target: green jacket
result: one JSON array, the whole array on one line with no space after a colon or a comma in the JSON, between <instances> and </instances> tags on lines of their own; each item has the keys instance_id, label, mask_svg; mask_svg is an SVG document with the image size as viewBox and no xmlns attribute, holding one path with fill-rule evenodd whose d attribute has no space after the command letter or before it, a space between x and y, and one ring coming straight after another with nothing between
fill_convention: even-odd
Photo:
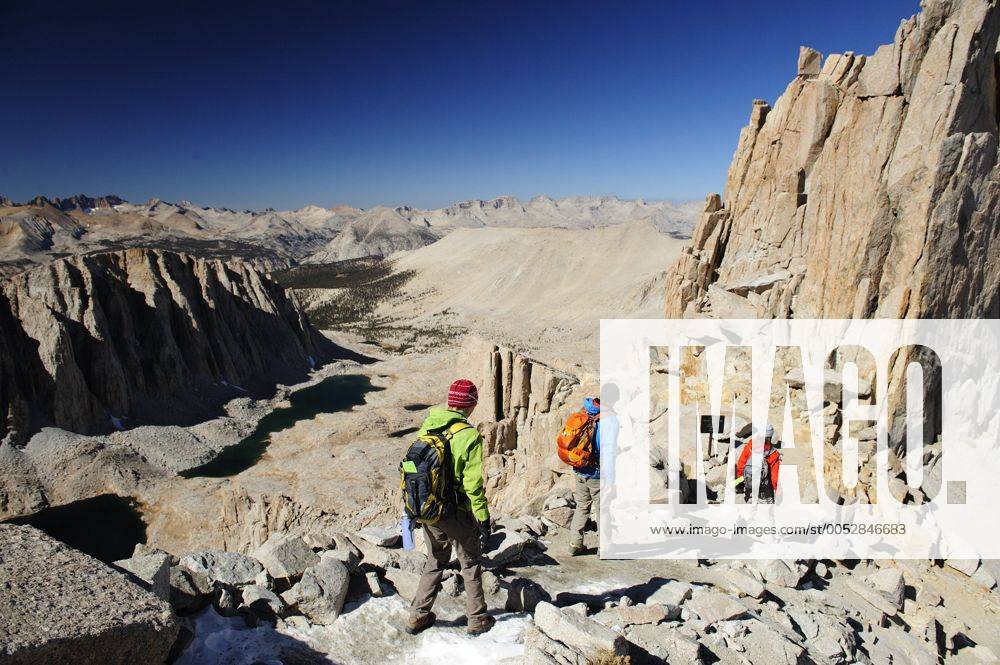
<instances>
[{"instance_id":1,"label":"green jacket","mask_svg":"<svg viewBox=\"0 0 1000 665\"><path fill-rule=\"evenodd\" d=\"M460 503L459 508L471 509L476 519L480 521L489 520L489 511L485 493L482 466L482 436L473 426L456 433L449 442L453 467L453 477L457 485L462 489L467 501L464 505ZM467 422L465 415L460 411L442 407L432 407L418 434L422 435L430 431L444 429L458 422Z\"/></svg>"}]
</instances>

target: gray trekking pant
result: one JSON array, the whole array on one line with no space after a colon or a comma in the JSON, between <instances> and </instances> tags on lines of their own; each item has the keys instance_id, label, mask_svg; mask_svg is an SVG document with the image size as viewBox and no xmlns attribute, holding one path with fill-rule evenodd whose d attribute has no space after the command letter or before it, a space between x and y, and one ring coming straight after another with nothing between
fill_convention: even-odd
<instances>
[{"instance_id":1,"label":"gray trekking pant","mask_svg":"<svg viewBox=\"0 0 1000 665\"><path fill-rule=\"evenodd\" d=\"M415 618L423 617L431 611L442 581L443 573L450 561L454 543L464 582L466 601L466 612L469 623L486 616L487 610L482 583L481 551L476 522L469 511L459 510L443 518L433 525L423 525L428 556L411 605L411 616Z\"/></svg>"},{"instance_id":2,"label":"gray trekking pant","mask_svg":"<svg viewBox=\"0 0 1000 665\"><path fill-rule=\"evenodd\" d=\"M575 506L571 524L571 546L583 546L584 532L592 507L596 513L595 522L600 522L600 478L588 479L578 474L574 474L574 483L573 494Z\"/></svg>"}]
</instances>

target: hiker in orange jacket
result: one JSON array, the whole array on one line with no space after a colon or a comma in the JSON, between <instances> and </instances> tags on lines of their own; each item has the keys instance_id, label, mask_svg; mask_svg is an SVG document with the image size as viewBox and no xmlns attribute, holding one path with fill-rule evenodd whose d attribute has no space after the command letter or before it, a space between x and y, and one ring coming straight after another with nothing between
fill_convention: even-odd
<instances>
[{"instance_id":1,"label":"hiker in orange jacket","mask_svg":"<svg viewBox=\"0 0 1000 665\"><path fill-rule=\"evenodd\" d=\"M736 479L743 479L744 497L748 503L752 500L753 492L753 468L749 462L753 452L761 452L765 464L760 473L758 500L761 503L774 503L775 493L777 489L780 464L780 453L773 445L774 429L772 425L767 424L762 442L760 436L755 436L746 442L742 448L735 467Z\"/></svg>"}]
</instances>

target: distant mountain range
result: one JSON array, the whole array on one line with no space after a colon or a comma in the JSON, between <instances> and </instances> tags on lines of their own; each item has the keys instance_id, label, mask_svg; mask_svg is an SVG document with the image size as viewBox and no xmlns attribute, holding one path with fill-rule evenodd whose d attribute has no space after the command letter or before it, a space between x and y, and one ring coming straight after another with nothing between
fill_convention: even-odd
<instances>
[{"instance_id":1,"label":"distant mountain range","mask_svg":"<svg viewBox=\"0 0 1000 665\"><path fill-rule=\"evenodd\" d=\"M368 256L384 256L430 244L456 228L499 227L542 228L592 228L649 219L659 231L678 237L687 237L702 206L700 202L625 200L614 197L570 197L557 200L543 195L524 202L510 196L459 202L445 208L425 210L404 206L394 207L378 206L366 210L345 206L326 208L311 205L293 211L244 211L199 206L186 201L171 203L155 199L136 205L114 195L95 197L80 194L65 199L38 197L21 204L0 196L0 273L9 274L62 256L140 246L178 250L204 256L240 256L268 269L303 263L323 263Z\"/></svg>"}]
</instances>

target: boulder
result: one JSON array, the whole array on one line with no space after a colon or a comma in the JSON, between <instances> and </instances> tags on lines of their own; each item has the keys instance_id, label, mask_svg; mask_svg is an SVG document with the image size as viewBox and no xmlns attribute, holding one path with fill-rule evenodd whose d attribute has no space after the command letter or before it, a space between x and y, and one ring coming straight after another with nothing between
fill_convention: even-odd
<instances>
[{"instance_id":1,"label":"boulder","mask_svg":"<svg viewBox=\"0 0 1000 665\"><path fill-rule=\"evenodd\" d=\"M459 575L453 574L444 579L441 585L441 593L453 597L459 596L463 590L463 584L462 579Z\"/></svg>"},{"instance_id":2,"label":"boulder","mask_svg":"<svg viewBox=\"0 0 1000 665\"><path fill-rule=\"evenodd\" d=\"M369 593L373 597L381 597L383 594L381 584L377 573L373 571L369 571L364 574L365 580Z\"/></svg>"},{"instance_id":3,"label":"boulder","mask_svg":"<svg viewBox=\"0 0 1000 665\"><path fill-rule=\"evenodd\" d=\"M789 607L787 611L805 639L810 657L817 662L826 665L845 665L854 661L858 643L855 631L847 622L846 616L838 616L814 612L798 607Z\"/></svg>"},{"instance_id":4,"label":"boulder","mask_svg":"<svg viewBox=\"0 0 1000 665\"><path fill-rule=\"evenodd\" d=\"M514 612L534 612L539 602L551 602L551 596L544 588L534 581L522 578L516 578L511 580L506 590L507 594L506 600L504 605L506 610Z\"/></svg>"},{"instance_id":5,"label":"boulder","mask_svg":"<svg viewBox=\"0 0 1000 665\"><path fill-rule=\"evenodd\" d=\"M547 500L544 506L544 510L548 511L564 507L568 507L572 508L571 501L569 497L562 495L556 495Z\"/></svg>"},{"instance_id":6,"label":"boulder","mask_svg":"<svg viewBox=\"0 0 1000 665\"><path fill-rule=\"evenodd\" d=\"M169 553L163 550L141 542L135 545L133 549L132 558L157 554L160 555L167 555L171 560L171 566L175 563Z\"/></svg>"},{"instance_id":7,"label":"boulder","mask_svg":"<svg viewBox=\"0 0 1000 665\"><path fill-rule=\"evenodd\" d=\"M214 589L212 580L204 573L189 570L179 566L172 566L169 571L169 603L177 613L190 613L200 610L210 602Z\"/></svg>"},{"instance_id":8,"label":"boulder","mask_svg":"<svg viewBox=\"0 0 1000 665\"><path fill-rule=\"evenodd\" d=\"M956 558L949 558L944 562L947 566L965 575L970 577L974 575L980 564L979 558L964 558L960 559Z\"/></svg>"},{"instance_id":9,"label":"boulder","mask_svg":"<svg viewBox=\"0 0 1000 665\"><path fill-rule=\"evenodd\" d=\"M572 612L565 612L547 602L540 602L535 609L534 620L536 627L549 638L558 642L587 658L591 658L600 653L609 653L617 655L626 655L627 647L624 637L592 620Z\"/></svg>"},{"instance_id":10,"label":"boulder","mask_svg":"<svg viewBox=\"0 0 1000 665\"><path fill-rule=\"evenodd\" d=\"M306 569L316 564L320 559L300 536L273 533L266 542L253 552L253 557L262 564L264 568L273 579L288 582L299 579Z\"/></svg>"},{"instance_id":11,"label":"boulder","mask_svg":"<svg viewBox=\"0 0 1000 665\"><path fill-rule=\"evenodd\" d=\"M170 555L164 552L154 553L156 552L114 562L114 566L134 576L144 587L153 592L156 596L165 601L170 602Z\"/></svg>"},{"instance_id":12,"label":"boulder","mask_svg":"<svg viewBox=\"0 0 1000 665\"><path fill-rule=\"evenodd\" d=\"M935 665L941 662L936 645L929 644L915 635L899 630L882 630L877 631L877 638L869 649L869 655L872 663L906 663L910 665Z\"/></svg>"},{"instance_id":13,"label":"boulder","mask_svg":"<svg viewBox=\"0 0 1000 665\"><path fill-rule=\"evenodd\" d=\"M113 665L143 662L164 662L179 631L179 624L167 603L134 582L131 577L63 544L32 527L0 523L0 661L6 665L28 665L36 663L79 663L85 665Z\"/></svg>"},{"instance_id":14,"label":"boulder","mask_svg":"<svg viewBox=\"0 0 1000 665\"><path fill-rule=\"evenodd\" d=\"M535 536L542 536L546 534L547 530L546 526L540 517L532 515L524 515L519 518L524 524L527 531Z\"/></svg>"},{"instance_id":15,"label":"boulder","mask_svg":"<svg viewBox=\"0 0 1000 665\"><path fill-rule=\"evenodd\" d=\"M626 629L626 637L628 641L664 663L673 663L697 665L703 662L700 656L700 646L698 642L690 637L684 635L672 627L645 624L632 626Z\"/></svg>"},{"instance_id":16,"label":"boulder","mask_svg":"<svg viewBox=\"0 0 1000 665\"><path fill-rule=\"evenodd\" d=\"M678 607L659 604L642 603L630 606L619 606L617 611L622 626L627 626L643 624L657 624L664 621L678 619L681 611Z\"/></svg>"},{"instance_id":17,"label":"boulder","mask_svg":"<svg viewBox=\"0 0 1000 665\"><path fill-rule=\"evenodd\" d=\"M305 532L302 536L303 541L314 550L331 550L337 548L336 532L328 528L318 528Z\"/></svg>"},{"instance_id":18,"label":"boulder","mask_svg":"<svg viewBox=\"0 0 1000 665\"><path fill-rule=\"evenodd\" d=\"M858 596L880 612L889 616L895 616L899 608L896 606L895 602L887 598L876 590L866 581L855 579L848 576L845 580L845 585ZM881 623L881 621L877 621L874 623Z\"/></svg>"},{"instance_id":19,"label":"boulder","mask_svg":"<svg viewBox=\"0 0 1000 665\"><path fill-rule=\"evenodd\" d=\"M351 543L360 554L362 558L362 563L372 567L385 569L396 565L398 558L398 554L404 550L392 550L375 545L356 535L350 539Z\"/></svg>"},{"instance_id":20,"label":"boulder","mask_svg":"<svg viewBox=\"0 0 1000 665\"><path fill-rule=\"evenodd\" d=\"M729 591L737 594L759 599L763 597L766 591L765 586L754 576L741 569L732 568L725 572L726 585Z\"/></svg>"},{"instance_id":21,"label":"boulder","mask_svg":"<svg viewBox=\"0 0 1000 665\"><path fill-rule=\"evenodd\" d=\"M390 527L378 527L370 526L357 531L359 537L372 544L381 547L395 547L400 543L401 535L398 526Z\"/></svg>"},{"instance_id":22,"label":"boulder","mask_svg":"<svg viewBox=\"0 0 1000 665\"><path fill-rule=\"evenodd\" d=\"M275 616L279 615L284 611L285 605L281 598L276 594L264 587L257 585L248 585L241 589L242 602L239 608L248 610L258 615L265 616Z\"/></svg>"},{"instance_id":23,"label":"boulder","mask_svg":"<svg viewBox=\"0 0 1000 665\"><path fill-rule=\"evenodd\" d=\"M255 583L257 575L264 569L260 562L248 556L239 553L219 550L205 550L187 555L181 558L179 565L189 570L207 575L211 580L234 586L241 586Z\"/></svg>"},{"instance_id":24,"label":"boulder","mask_svg":"<svg viewBox=\"0 0 1000 665\"><path fill-rule=\"evenodd\" d=\"M528 529L526 523L521 518L510 516L503 516L494 519L494 524L497 529L526 532Z\"/></svg>"},{"instance_id":25,"label":"boulder","mask_svg":"<svg viewBox=\"0 0 1000 665\"><path fill-rule=\"evenodd\" d=\"M865 578L872 588L883 596L899 610L903 608L905 593L905 585L902 572L894 568L883 568Z\"/></svg>"},{"instance_id":26,"label":"boulder","mask_svg":"<svg viewBox=\"0 0 1000 665\"><path fill-rule=\"evenodd\" d=\"M727 640L728 646L740 652L752 663L766 663L770 665L797 665L804 651L803 646L791 640L781 631L759 620L754 619L747 621L741 622L742 634Z\"/></svg>"},{"instance_id":27,"label":"boulder","mask_svg":"<svg viewBox=\"0 0 1000 665\"><path fill-rule=\"evenodd\" d=\"M650 595L645 601L650 604L661 604L670 607L680 607L684 602L692 597L692 588L689 584L673 580L666 582Z\"/></svg>"},{"instance_id":28,"label":"boulder","mask_svg":"<svg viewBox=\"0 0 1000 665\"><path fill-rule=\"evenodd\" d=\"M338 533L333 536L333 540L331 548L324 548L321 557L331 557L340 561L346 565L349 570L355 570L361 562L362 556L361 550L352 542L348 536L342 533Z\"/></svg>"},{"instance_id":29,"label":"boulder","mask_svg":"<svg viewBox=\"0 0 1000 665\"><path fill-rule=\"evenodd\" d=\"M336 620L342 609L349 585L349 572L344 564L334 559L323 559L319 563L305 571L300 581L281 595L283 601L316 624L327 625Z\"/></svg>"},{"instance_id":30,"label":"boulder","mask_svg":"<svg viewBox=\"0 0 1000 665\"><path fill-rule=\"evenodd\" d=\"M415 595L419 582L420 574L410 571L404 570L397 568L389 568L385 570L385 579L391 583L395 588L398 594L406 601L411 601Z\"/></svg>"},{"instance_id":31,"label":"boulder","mask_svg":"<svg viewBox=\"0 0 1000 665\"><path fill-rule=\"evenodd\" d=\"M767 583L788 588L796 588L808 572L808 567L794 561L776 560L762 560L754 562L754 567L761 576Z\"/></svg>"},{"instance_id":32,"label":"boulder","mask_svg":"<svg viewBox=\"0 0 1000 665\"><path fill-rule=\"evenodd\" d=\"M997 587L998 580L991 571L985 566L981 565L972 576L972 580L978 583L982 587L987 590L992 590Z\"/></svg>"},{"instance_id":33,"label":"boulder","mask_svg":"<svg viewBox=\"0 0 1000 665\"><path fill-rule=\"evenodd\" d=\"M526 546L537 542L534 538L515 531L500 531L491 536L485 555L487 562L493 566L502 566L515 560L520 557Z\"/></svg>"},{"instance_id":34,"label":"boulder","mask_svg":"<svg viewBox=\"0 0 1000 665\"><path fill-rule=\"evenodd\" d=\"M416 573L421 573L426 565L427 556L422 549L415 549L411 550L399 550L394 552L394 560L391 566Z\"/></svg>"},{"instance_id":35,"label":"boulder","mask_svg":"<svg viewBox=\"0 0 1000 665\"><path fill-rule=\"evenodd\" d=\"M686 603L686 609L693 612L700 619L709 623L731 620L744 616L748 612L748 608L729 595L716 591L707 591L696 595Z\"/></svg>"},{"instance_id":36,"label":"boulder","mask_svg":"<svg viewBox=\"0 0 1000 665\"><path fill-rule=\"evenodd\" d=\"M263 570L255 576L254 584L267 588L271 588L273 584L273 580L266 570Z\"/></svg>"},{"instance_id":37,"label":"boulder","mask_svg":"<svg viewBox=\"0 0 1000 665\"><path fill-rule=\"evenodd\" d=\"M235 616L239 607L239 600L237 596L238 592L235 588L219 584L216 588L212 601L215 610L220 614L228 617Z\"/></svg>"},{"instance_id":38,"label":"boulder","mask_svg":"<svg viewBox=\"0 0 1000 665\"><path fill-rule=\"evenodd\" d=\"M482 582L484 593L488 596L497 595L501 590L500 580L494 572L489 570L484 570L482 576Z\"/></svg>"},{"instance_id":39,"label":"boulder","mask_svg":"<svg viewBox=\"0 0 1000 665\"><path fill-rule=\"evenodd\" d=\"M520 665L587 665L587 659L582 655L558 641L548 636L535 626L530 626L524 633L524 651Z\"/></svg>"},{"instance_id":40,"label":"boulder","mask_svg":"<svg viewBox=\"0 0 1000 665\"><path fill-rule=\"evenodd\" d=\"M918 605L929 607L934 607L940 605L942 601L941 595L935 591L926 587L921 586L917 588L915 599Z\"/></svg>"},{"instance_id":41,"label":"boulder","mask_svg":"<svg viewBox=\"0 0 1000 665\"><path fill-rule=\"evenodd\" d=\"M544 511L544 517L548 519L554 524L563 528L568 528L572 520L574 509L567 506L561 506Z\"/></svg>"}]
</instances>

